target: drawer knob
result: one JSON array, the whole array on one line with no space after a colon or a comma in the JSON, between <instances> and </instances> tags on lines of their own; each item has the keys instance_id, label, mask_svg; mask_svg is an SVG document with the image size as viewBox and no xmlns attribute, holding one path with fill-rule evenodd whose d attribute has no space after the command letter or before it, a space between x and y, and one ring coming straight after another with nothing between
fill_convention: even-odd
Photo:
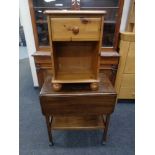
<instances>
[{"instance_id":1,"label":"drawer knob","mask_svg":"<svg viewBox=\"0 0 155 155\"><path fill-rule=\"evenodd\" d=\"M72 31L75 35L79 33L79 27L75 26L72 28Z\"/></svg>"}]
</instances>

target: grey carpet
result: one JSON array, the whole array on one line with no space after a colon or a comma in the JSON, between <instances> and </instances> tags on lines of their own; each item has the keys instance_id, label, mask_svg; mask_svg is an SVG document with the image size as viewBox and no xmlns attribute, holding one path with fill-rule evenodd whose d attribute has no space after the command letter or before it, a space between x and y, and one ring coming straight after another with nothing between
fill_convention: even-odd
<instances>
[{"instance_id":1,"label":"grey carpet","mask_svg":"<svg viewBox=\"0 0 155 155\"><path fill-rule=\"evenodd\" d=\"M19 82L20 86L19 90L20 90L19 106L20 110L20 118L19 122L20 128L20 155L135 155L135 141L134 143L135 136L135 122L134 103L125 103L117 104L115 111L112 115L110 124L109 129L109 135L108 142L104 147L100 143L102 135L102 131L55 131L53 135L55 146L51 147L48 146L48 141L47 132L45 124L45 121L40 109L39 101L38 97L39 93L39 89L34 88L33 85L31 73L29 64L28 59L24 59L19 61L20 67L20 71L19 76L20 80Z\"/></svg>"}]
</instances>

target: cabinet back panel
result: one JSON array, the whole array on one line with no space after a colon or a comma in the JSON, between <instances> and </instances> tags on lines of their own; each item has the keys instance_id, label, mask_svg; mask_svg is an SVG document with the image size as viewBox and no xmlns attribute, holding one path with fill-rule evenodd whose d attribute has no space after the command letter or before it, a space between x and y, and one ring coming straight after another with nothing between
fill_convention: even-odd
<instances>
[{"instance_id":1,"label":"cabinet back panel","mask_svg":"<svg viewBox=\"0 0 155 155\"><path fill-rule=\"evenodd\" d=\"M77 76L82 73L83 74L82 76L85 77L84 74L87 77L94 78L96 78L96 74L95 65L97 68L97 56L98 56L99 52L98 46L98 42L55 42L53 43L54 49L54 56L56 57L57 61L57 68L56 75L62 76L65 78L67 75L68 78L69 74L72 75L74 75L73 74ZM95 57L96 59L96 60L94 59Z\"/></svg>"},{"instance_id":2,"label":"cabinet back panel","mask_svg":"<svg viewBox=\"0 0 155 155\"><path fill-rule=\"evenodd\" d=\"M84 72L88 70L92 70L93 65L92 67L94 61L96 61L94 55L99 53L97 51L96 53L97 47L97 46L96 42L86 42L85 44L81 42L75 42L77 43L71 42L58 42L54 44L55 48L55 55L59 65L58 66L58 70L61 72L65 71L66 73L66 70L70 72L78 73L80 71L84 71Z\"/></svg>"}]
</instances>

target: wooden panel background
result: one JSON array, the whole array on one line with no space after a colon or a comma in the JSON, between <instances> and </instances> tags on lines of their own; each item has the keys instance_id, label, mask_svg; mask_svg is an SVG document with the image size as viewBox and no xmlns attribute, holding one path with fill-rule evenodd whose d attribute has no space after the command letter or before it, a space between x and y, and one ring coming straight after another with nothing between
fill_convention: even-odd
<instances>
[{"instance_id":1,"label":"wooden panel background","mask_svg":"<svg viewBox=\"0 0 155 155\"><path fill-rule=\"evenodd\" d=\"M124 32L125 33L121 33L120 48L120 59L118 67L118 72L117 72L115 88L117 93L118 93L118 98L121 99L134 99L135 97L135 89L134 91L135 87L135 41L134 37L135 35L134 33Z\"/></svg>"}]
</instances>

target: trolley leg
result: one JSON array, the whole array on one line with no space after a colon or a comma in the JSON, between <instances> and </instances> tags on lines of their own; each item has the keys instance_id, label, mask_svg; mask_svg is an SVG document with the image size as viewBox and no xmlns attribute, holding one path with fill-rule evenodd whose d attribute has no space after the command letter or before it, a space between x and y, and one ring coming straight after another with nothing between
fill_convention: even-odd
<instances>
[{"instance_id":1,"label":"trolley leg","mask_svg":"<svg viewBox=\"0 0 155 155\"><path fill-rule=\"evenodd\" d=\"M103 134L102 143L103 145L106 144L107 138L107 134L110 120L110 115L106 115L105 126L105 128Z\"/></svg>"},{"instance_id":2,"label":"trolley leg","mask_svg":"<svg viewBox=\"0 0 155 155\"><path fill-rule=\"evenodd\" d=\"M48 134L48 136L50 144L48 145L53 146L54 145L53 141L51 128L52 122L52 117L47 115L45 116L46 118L46 122Z\"/></svg>"}]
</instances>

